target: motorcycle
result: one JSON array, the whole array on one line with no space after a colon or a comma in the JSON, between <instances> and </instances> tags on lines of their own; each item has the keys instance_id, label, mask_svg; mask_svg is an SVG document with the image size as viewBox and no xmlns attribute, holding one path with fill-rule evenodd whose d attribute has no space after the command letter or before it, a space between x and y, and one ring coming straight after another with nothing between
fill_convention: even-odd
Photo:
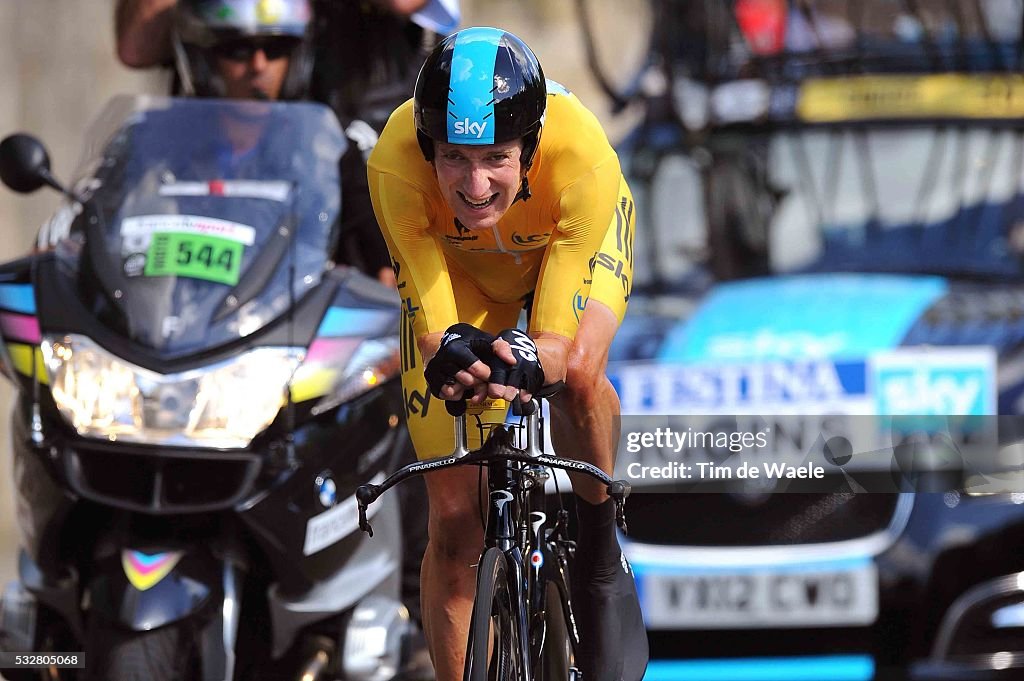
<instances>
[{"instance_id":1,"label":"motorcycle","mask_svg":"<svg viewBox=\"0 0 1024 681\"><path fill-rule=\"evenodd\" d=\"M0 180L19 193L50 185L65 195L30 256L0 266L0 367L17 392L12 421L20 579L7 585L0 603L0 651L81 651L40 659L47 668L1 670L7 679L38 678L125 680L338 679L387 681L402 671L415 630L399 598L401 547L398 507L383 503L374 521L390 527L371 543L358 530L354 489L368 479L383 479L406 447L398 336L401 308L392 291L352 269L330 263L340 207L338 162L347 144L330 109L313 103L238 102L150 97L118 97L111 101L87 135L83 159L70 188L54 179L43 144L27 135L13 135L0 143Z\"/></svg>"}]
</instances>

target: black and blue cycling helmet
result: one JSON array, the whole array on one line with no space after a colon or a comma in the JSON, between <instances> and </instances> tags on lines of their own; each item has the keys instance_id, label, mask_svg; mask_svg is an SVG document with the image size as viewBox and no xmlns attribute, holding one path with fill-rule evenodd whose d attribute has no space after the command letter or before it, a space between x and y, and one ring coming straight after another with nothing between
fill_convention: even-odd
<instances>
[{"instance_id":1,"label":"black and blue cycling helmet","mask_svg":"<svg viewBox=\"0 0 1024 681\"><path fill-rule=\"evenodd\" d=\"M414 114L418 140L426 160L433 161L433 141L474 145L493 144L523 139L522 163L524 171L529 169L535 156L544 119L546 103L546 81L538 59L531 49L518 37L504 30L487 27L472 27L448 36L434 48L421 67L415 87Z\"/></svg>"}]
</instances>

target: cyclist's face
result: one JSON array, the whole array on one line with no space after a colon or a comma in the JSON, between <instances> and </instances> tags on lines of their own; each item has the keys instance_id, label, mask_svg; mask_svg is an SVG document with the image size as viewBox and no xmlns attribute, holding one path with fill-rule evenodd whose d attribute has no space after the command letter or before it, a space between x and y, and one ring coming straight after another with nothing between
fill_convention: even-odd
<instances>
[{"instance_id":1,"label":"cyclist's face","mask_svg":"<svg viewBox=\"0 0 1024 681\"><path fill-rule=\"evenodd\" d=\"M522 177L521 164L522 141L516 141L478 146L435 143L435 169L440 188L449 206L462 224L469 229L485 229L494 226L511 205L519 189Z\"/></svg>"},{"instance_id":2,"label":"cyclist's face","mask_svg":"<svg viewBox=\"0 0 1024 681\"><path fill-rule=\"evenodd\" d=\"M285 37L273 37L262 40L246 39L219 44L214 48L217 70L225 86L225 96L234 99L247 99L252 98L274 100L278 99L290 62L290 56L297 42L293 39Z\"/></svg>"}]
</instances>

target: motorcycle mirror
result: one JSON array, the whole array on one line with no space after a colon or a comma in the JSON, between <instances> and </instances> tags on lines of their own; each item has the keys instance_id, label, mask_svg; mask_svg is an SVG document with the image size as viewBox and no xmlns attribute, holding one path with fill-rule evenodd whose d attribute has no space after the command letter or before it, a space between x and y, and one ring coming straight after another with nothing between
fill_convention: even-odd
<instances>
[{"instance_id":1,"label":"motorcycle mirror","mask_svg":"<svg viewBox=\"0 0 1024 681\"><path fill-rule=\"evenodd\" d=\"M0 180L9 188L20 193L32 193L45 184L67 194L67 190L53 177L50 168L50 160L46 148L37 138L27 134L17 133L9 136L0 141Z\"/></svg>"}]
</instances>

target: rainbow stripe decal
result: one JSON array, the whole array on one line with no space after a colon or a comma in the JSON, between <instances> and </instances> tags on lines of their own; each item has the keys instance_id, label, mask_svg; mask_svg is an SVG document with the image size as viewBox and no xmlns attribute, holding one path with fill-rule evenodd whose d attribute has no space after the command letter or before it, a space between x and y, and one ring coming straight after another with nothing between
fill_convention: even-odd
<instances>
[{"instance_id":1,"label":"rainbow stripe decal","mask_svg":"<svg viewBox=\"0 0 1024 681\"><path fill-rule=\"evenodd\" d=\"M11 365L16 372L29 378L33 378L33 370L37 380L42 384L48 384L48 377L42 353L38 346L32 346L20 343L7 343L5 347ZM33 369L33 358L36 366Z\"/></svg>"},{"instance_id":2,"label":"rainbow stripe decal","mask_svg":"<svg viewBox=\"0 0 1024 681\"><path fill-rule=\"evenodd\" d=\"M293 401L300 402L322 397L330 393L347 364L362 341L360 337L348 338L329 338L317 337L310 345L303 364L298 368L292 380L291 389Z\"/></svg>"},{"instance_id":3,"label":"rainbow stripe decal","mask_svg":"<svg viewBox=\"0 0 1024 681\"><path fill-rule=\"evenodd\" d=\"M33 288L31 284L0 284L0 308L24 314L32 315L36 315L36 307Z\"/></svg>"},{"instance_id":4,"label":"rainbow stripe decal","mask_svg":"<svg viewBox=\"0 0 1024 681\"><path fill-rule=\"evenodd\" d=\"M41 337L38 321L35 316L4 312L0 312L0 332L7 341L19 341L32 344L39 344Z\"/></svg>"},{"instance_id":5,"label":"rainbow stripe decal","mask_svg":"<svg viewBox=\"0 0 1024 681\"><path fill-rule=\"evenodd\" d=\"M6 365L5 371L14 371L30 378L35 374L37 380L44 384L48 382L39 345L41 337L38 321L36 317L36 308L32 284L20 284L2 283L0 287L0 335L5 343L0 351L0 364Z\"/></svg>"},{"instance_id":6,"label":"rainbow stripe decal","mask_svg":"<svg viewBox=\"0 0 1024 681\"><path fill-rule=\"evenodd\" d=\"M133 550L122 550L122 566L126 576L131 584L139 591L145 591L153 587L166 577L174 568L185 553L180 551L152 554L152 555Z\"/></svg>"}]
</instances>

